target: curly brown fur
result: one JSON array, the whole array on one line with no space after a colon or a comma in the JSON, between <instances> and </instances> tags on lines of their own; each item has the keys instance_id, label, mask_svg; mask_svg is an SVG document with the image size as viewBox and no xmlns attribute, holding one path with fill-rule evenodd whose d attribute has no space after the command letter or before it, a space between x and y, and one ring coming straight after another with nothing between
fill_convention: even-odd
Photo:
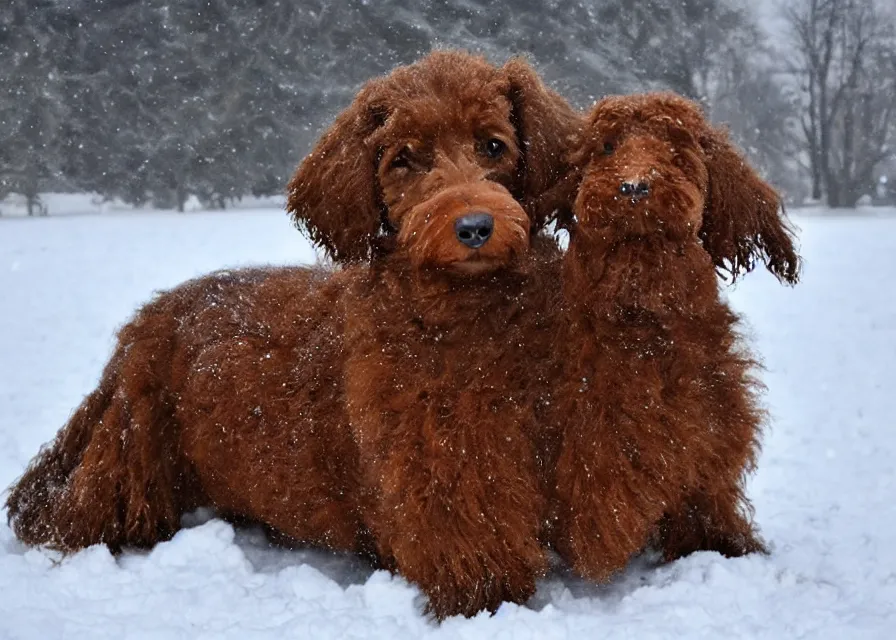
<instances>
[{"instance_id":1,"label":"curly brown fur","mask_svg":"<svg viewBox=\"0 0 896 640\"><path fill-rule=\"evenodd\" d=\"M563 442L555 468L556 514L555 544L563 557L583 576L604 581L651 541L659 545L667 561L698 550L715 550L731 557L765 549L751 522L752 509L744 493L744 476L754 469L764 415L756 403L759 385L752 375L755 363L739 341L736 314L721 300L714 269L725 252L713 254L725 244L705 239L721 228L733 234L725 241L742 253L728 255L733 272L751 266L744 257L767 250L770 268L784 279L796 281L798 261L787 233L776 236L767 229L782 224L776 211L759 216L766 227L759 232L749 221L758 204L777 202L777 196L746 165L707 122L695 104L669 93L604 99L590 113L582 148L574 156L581 179L574 208L576 220L563 266L564 316L560 342L565 374L555 393L555 409L563 425ZM759 234L765 244L751 246Z\"/></svg>"},{"instance_id":2,"label":"curly brown fur","mask_svg":"<svg viewBox=\"0 0 896 640\"><path fill-rule=\"evenodd\" d=\"M422 204L421 194L449 185L487 178L505 187L526 208L534 232L541 228L552 210L539 207L539 196L567 171L565 154L581 128L580 117L560 96L548 89L525 61L514 58L498 69L477 56L441 50L412 65L398 68L388 76L369 82L306 158L288 185L288 208L297 224L338 263L367 259L387 245L408 209ZM495 138L507 148L493 163L482 163L486 143ZM389 166L396 161L403 167Z\"/></svg>"},{"instance_id":3,"label":"curly brown fur","mask_svg":"<svg viewBox=\"0 0 896 640\"><path fill-rule=\"evenodd\" d=\"M350 422L360 446L365 485L375 489L363 511L384 557L392 558L403 575L423 586L437 615L458 611L494 610L503 599L523 603L534 591L536 578L547 568L540 537L546 507L538 458L539 407L548 381L540 363L548 363L551 335L545 330L552 289L548 266L558 264L556 249L548 245L536 250L525 268L506 270L460 287L454 282L397 268L376 269L369 281L358 282L346 328L346 387ZM391 310L399 299L406 310L399 323Z\"/></svg>"},{"instance_id":4,"label":"curly brown fur","mask_svg":"<svg viewBox=\"0 0 896 640\"><path fill-rule=\"evenodd\" d=\"M253 269L212 274L156 297L120 332L118 346L96 390L14 486L7 503L11 525L21 540L71 552L99 542L113 548L149 546L174 534L185 510L208 505L233 518L259 522L300 543L369 554L421 586L436 617L495 609L503 601L525 602L546 565L541 539L545 507L537 428L550 345L545 310L555 307L557 248L552 241L532 236L547 214L537 209L538 193L564 171L559 145L577 131L576 115L519 60L498 68L465 54L442 52L371 83L325 135L290 183L289 210L336 261L372 260L333 272L320 269ZM462 244L459 219L487 213L494 221L489 239L479 248Z\"/></svg>"},{"instance_id":5,"label":"curly brown fur","mask_svg":"<svg viewBox=\"0 0 896 640\"><path fill-rule=\"evenodd\" d=\"M708 172L708 183L699 234L702 243L720 275L730 277L732 281L754 269L758 261L762 261L771 273L783 283L793 285L799 281L801 260L794 245L794 230L784 211L784 204L777 192L762 179L730 142L725 129L709 126L691 104L687 113L674 114L683 127L693 127L694 136L686 142L698 145ZM545 209L560 209L559 225L566 228L574 227L572 208L563 204L575 199L583 168L581 160L589 154L601 153L604 141L594 138L592 129L590 138L584 139L573 155L572 165L563 179L555 182L541 197ZM605 126L608 130L623 127L628 119L645 115L639 103L634 101L607 115ZM676 97L672 94L664 94L671 101ZM613 102L624 98L612 97Z\"/></svg>"}]
</instances>

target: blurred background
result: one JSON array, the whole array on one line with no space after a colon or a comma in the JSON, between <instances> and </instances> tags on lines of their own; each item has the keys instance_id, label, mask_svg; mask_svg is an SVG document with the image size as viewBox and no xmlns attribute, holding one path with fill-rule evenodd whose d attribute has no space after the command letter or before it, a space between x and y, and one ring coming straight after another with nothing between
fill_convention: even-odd
<instances>
[{"instance_id":1,"label":"blurred background","mask_svg":"<svg viewBox=\"0 0 896 640\"><path fill-rule=\"evenodd\" d=\"M414 60L436 47L463 47L501 63L513 54L527 54L551 85L582 109L605 94L665 88L701 101L716 122L725 122L747 154L793 205L816 203L839 207L896 202L896 4L889 0L678 0L595 0L590 2L459 0L449 2L394 0L4 0L0 13L0 215L16 206L27 216L47 213L45 193L91 193L96 200L182 211L193 200L205 208L229 208L248 197L280 196L291 172L325 127L367 79Z\"/></svg>"}]
</instances>

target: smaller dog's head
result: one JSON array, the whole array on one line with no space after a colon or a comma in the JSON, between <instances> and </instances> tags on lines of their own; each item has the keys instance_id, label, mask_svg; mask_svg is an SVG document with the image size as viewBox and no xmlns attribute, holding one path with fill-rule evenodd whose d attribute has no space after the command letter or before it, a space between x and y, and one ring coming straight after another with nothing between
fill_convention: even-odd
<instances>
[{"instance_id":1,"label":"smaller dog's head","mask_svg":"<svg viewBox=\"0 0 896 640\"><path fill-rule=\"evenodd\" d=\"M607 98L597 103L588 118L583 145L572 157L583 174L574 210L581 228L601 231L604 236L627 238L656 235L672 240L699 239L718 269L734 277L752 270L759 258L778 279L793 284L799 279L799 258L793 246L792 232L783 215L782 203L774 189L760 178L730 143L725 132L710 126L697 104L669 92Z\"/></svg>"},{"instance_id":2,"label":"smaller dog's head","mask_svg":"<svg viewBox=\"0 0 896 640\"><path fill-rule=\"evenodd\" d=\"M466 273L487 272L507 264L529 248L530 234L544 223L544 214L528 206L561 174L566 145L581 125L579 117L559 96L547 90L527 63L514 59L498 69L481 58L458 52L434 52L416 64L398 68L386 77L369 82L336 121L298 169L288 188L288 208L299 226L337 262L364 260L387 253L398 253L416 267L435 266Z\"/></svg>"}]
</instances>

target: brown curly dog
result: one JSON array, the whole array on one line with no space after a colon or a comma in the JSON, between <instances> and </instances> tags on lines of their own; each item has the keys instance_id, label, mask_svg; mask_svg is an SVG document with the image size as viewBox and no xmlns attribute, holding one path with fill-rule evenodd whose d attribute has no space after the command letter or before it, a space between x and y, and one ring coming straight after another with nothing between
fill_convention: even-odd
<instances>
[{"instance_id":1,"label":"brown curly dog","mask_svg":"<svg viewBox=\"0 0 896 640\"><path fill-rule=\"evenodd\" d=\"M569 249L564 257L562 281L564 308L558 352L565 373L555 389L554 410L562 427L562 442L555 468L554 544L563 558L582 576L601 581L625 566L630 557L650 544L658 545L667 561L703 549L734 557L765 549L751 522L752 509L744 493L744 476L753 470L764 416L757 404L758 382L751 376L755 363L739 341L736 315L720 297L715 268L726 269L733 277L751 269L760 258L781 281L796 283L800 264L776 191L761 180L732 147L725 134L709 125L696 105L671 93L606 98L595 106L586 123L582 148L572 155L581 179L575 204Z\"/></svg>"},{"instance_id":2,"label":"brown curly dog","mask_svg":"<svg viewBox=\"0 0 896 640\"><path fill-rule=\"evenodd\" d=\"M251 269L213 274L159 295L119 332L118 345L98 384L52 443L44 448L12 489L7 502L10 523L21 541L71 552L93 544L147 547L174 535L185 511L210 505L226 516L260 522L298 543L368 554L420 586L437 618L495 608L503 601L525 602L546 565L540 535L546 513L536 429L546 377L538 362L549 362L550 334L541 330L557 276L548 265L558 265L556 245L535 235L548 212L539 210L538 198L566 169L560 161L582 121L523 61L514 60L499 68L463 53L440 52L366 85L299 168L289 187L288 210L335 261L352 263L337 271L314 268Z\"/></svg>"}]
</instances>

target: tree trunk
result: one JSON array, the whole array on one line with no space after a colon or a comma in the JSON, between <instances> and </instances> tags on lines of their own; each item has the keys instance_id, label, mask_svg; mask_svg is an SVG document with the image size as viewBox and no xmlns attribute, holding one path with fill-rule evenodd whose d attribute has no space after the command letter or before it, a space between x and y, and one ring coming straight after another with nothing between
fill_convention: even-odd
<instances>
[{"instance_id":1,"label":"tree trunk","mask_svg":"<svg viewBox=\"0 0 896 640\"><path fill-rule=\"evenodd\" d=\"M830 173L828 173L825 180L827 196L827 205L832 208L838 208L847 206L844 196L844 185L841 183L840 178Z\"/></svg>"},{"instance_id":2,"label":"tree trunk","mask_svg":"<svg viewBox=\"0 0 896 640\"><path fill-rule=\"evenodd\" d=\"M820 173L815 165L813 166L812 177L812 199L817 202L820 202L823 196L822 181Z\"/></svg>"},{"instance_id":3,"label":"tree trunk","mask_svg":"<svg viewBox=\"0 0 896 640\"><path fill-rule=\"evenodd\" d=\"M861 194L857 193L861 188L856 184L855 167L856 124L854 104L850 103L845 106L842 123L843 129L843 165L841 169L840 186L840 206L854 208Z\"/></svg>"},{"instance_id":4,"label":"tree trunk","mask_svg":"<svg viewBox=\"0 0 896 640\"><path fill-rule=\"evenodd\" d=\"M22 188L23 194L26 199L27 213L28 217L38 216L43 214L39 194L37 178L33 170L29 170L22 184Z\"/></svg>"},{"instance_id":5,"label":"tree trunk","mask_svg":"<svg viewBox=\"0 0 896 640\"><path fill-rule=\"evenodd\" d=\"M809 140L810 152L810 163L812 186L812 200L820 202L824 194L823 183L823 179L819 147L817 140L813 138Z\"/></svg>"},{"instance_id":6,"label":"tree trunk","mask_svg":"<svg viewBox=\"0 0 896 640\"><path fill-rule=\"evenodd\" d=\"M831 146L831 128L833 116L828 111L827 93L824 82L822 81L819 99L819 110L820 114L819 121L820 136L819 145L819 174L823 180L823 189L828 195L828 205L834 207L839 205L834 203L839 201L839 195L836 181L832 175L830 164Z\"/></svg>"},{"instance_id":7,"label":"tree trunk","mask_svg":"<svg viewBox=\"0 0 896 640\"><path fill-rule=\"evenodd\" d=\"M819 128L819 118L814 71L809 75L809 104L808 109L809 123L808 128L803 130L806 135L809 148L811 178L812 182L812 200L820 202L824 194L820 153Z\"/></svg>"},{"instance_id":8,"label":"tree trunk","mask_svg":"<svg viewBox=\"0 0 896 640\"><path fill-rule=\"evenodd\" d=\"M862 195L864 190L862 185L853 179L848 185L844 185L841 196L843 203L841 206L856 209L859 200Z\"/></svg>"},{"instance_id":9,"label":"tree trunk","mask_svg":"<svg viewBox=\"0 0 896 640\"><path fill-rule=\"evenodd\" d=\"M178 181L175 194L177 206L177 211L180 213L184 213L186 200L187 198L185 186L182 181Z\"/></svg>"}]
</instances>

